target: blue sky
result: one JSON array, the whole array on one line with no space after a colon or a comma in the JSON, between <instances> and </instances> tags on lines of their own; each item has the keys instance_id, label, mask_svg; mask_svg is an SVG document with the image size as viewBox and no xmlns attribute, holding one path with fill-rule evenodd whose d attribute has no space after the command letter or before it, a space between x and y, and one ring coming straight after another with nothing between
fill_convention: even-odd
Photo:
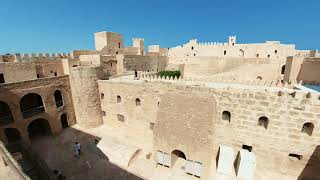
<instances>
[{"instance_id":1,"label":"blue sky","mask_svg":"<svg viewBox=\"0 0 320 180\"><path fill-rule=\"evenodd\" d=\"M228 35L237 35L238 42L243 43L263 42L267 40L278 40L284 43L294 43L298 49L320 49L320 14L319 10L320 0L219 0L121 0L114 1L102 0L6 0L0 0L0 54L20 52L69 52L74 49L94 49L93 32L104 31L118 32L124 35L125 45L130 45L133 37L145 37L145 45L159 44L163 47L171 47L186 42L190 39L196 38L200 41L213 41L226 42Z\"/></svg>"}]
</instances>

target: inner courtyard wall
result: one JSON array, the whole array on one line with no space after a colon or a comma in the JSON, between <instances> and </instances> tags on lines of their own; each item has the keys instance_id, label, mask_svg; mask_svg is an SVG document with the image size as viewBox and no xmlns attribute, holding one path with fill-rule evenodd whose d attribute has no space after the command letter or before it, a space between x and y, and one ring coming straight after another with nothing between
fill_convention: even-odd
<instances>
[{"instance_id":1,"label":"inner courtyard wall","mask_svg":"<svg viewBox=\"0 0 320 180\"><path fill-rule=\"evenodd\" d=\"M13 116L13 122L1 126L0 137L2 141L6 143L7 139L3 131L7 128L13 128L17 129L21 133L21 137L25 142L30 143L28 131L28 125L35 120L41 118L46 119L49 123L52 134L56 134L62 131L62 127L60 119L62 114L66 114L68 119L68 123L70 126L76 123L70 87L69 78L68 76L60 76L56 77L52 77L44 78L21 82L4 84L0 85L0 101L1 101L9 105L11 112ZM43 113L37 114L27 118L24 118L20 109L20 102L23 96L30 93L35 93L41 96L44 106L45 110ZM54 95L54 91L58 90L62 93L63 105L57 109Z\"/></svg>"},{"instance_id":2,"label":"inner courtyard wall","mask_svg":"<svg viewBox=\"0 0 320 180\"><path fill-rule=\"evenodd\" d=\"M229 89L219 88L193 87L191 86L167 83L151 83L138 81L130 82L123 81L119 82L113 81L99 81L99 92L104 94L104 98L101 102L101 107L104 115L104 123L111 121L120 123L124 123L133 127L138 126L150 129L150 123L155 123L154 128L154 153L158 150L166 151L170 154L173 147L169 144L176 144L185 140L179 139L184 137L188 140L188 131L180 131L176 128L180 125L192 127L194 124L191 117L198 118L197 112L201 112L211 106L205 104L193 107L190 111L196 113L191 113L189 118L182 118L178 120L170 122L172 126L164 125L160 122L166 118L160 113L172 111L165 108L177 105L173 98L188 94L191 96L206 98L213 97L216 101L216 106L211 108L210 115L206 118L206 122L201 124L204 126L197 129L207 128L210 124L210 129L213 133L209 143L212 143L211 149L211 153L208 157L212 163L203 162L204 172L204 178L209 171L204 170L208 167L214 167L215 159L218 152L219 145L226 145L234 148L236 152L241 149L243 145L251 146L257 158L257 170L274 172L298 176L306 166L319 143L319 132L320 124L317 122L320 117L320 105L319 94L313 94L309 95L303 92L296 92L295 97L292 96L293 90L282 88L277 88L255 89L254 87L247 89L227 88ZM195 160L202 160L201 155L189 150L194 148L189 143L179 148L183 152L188 152L187 156L191 157ZM311 136L301 132L302 128L305 122L310 122L314 124L314 129ZM267 117L269 121L267 129L258 125L259 118L264 116ZM165 138L164 133L169 131L172 133L183 133L177 138ZM222 111L229 111L231 114L230 122L222 119ZM300 160L289 157L290 153L302 155L302 159ZM136 107L135 98L139 98L141 102L141 106ZM168 98L161 99L165 93L169 93L172 100ZM121 95L121 103L117 103L117 95ZM311 161L319 163L316 157ZM211 114L215 123L210 123L211 119ZM118 114L125 118L119 119ZM196 100L194 104L200 104Z\"/></svg>"}]
</instances>

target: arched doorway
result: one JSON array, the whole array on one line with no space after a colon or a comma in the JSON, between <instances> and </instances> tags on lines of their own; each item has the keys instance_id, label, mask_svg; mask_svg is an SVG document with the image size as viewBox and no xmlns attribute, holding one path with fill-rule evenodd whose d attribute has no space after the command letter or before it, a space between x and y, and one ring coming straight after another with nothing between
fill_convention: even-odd
<instances>
[{"instance_id":1,"label":"arched doorway","mask_svg":"<svg viewBox=\"0 0 320 180\"><path fill-rule=\"evenodd\" d=\"M284 74L285 72L285 65L283 65L281 69L281 74Z\"/></svg>"},{"instance_id":2,"label":"arched doorway","mask_svg":"<svg viewBox=\"0 0 320 180\"><path fill-rule=\"evenodd\" d=\"M51 133L50 125L46 119L36 119L29 124L28 129L29 138L31 139L38 138L44 136L50 135Z\"/></svg>"},{"instance_id":3,"label":"arched doorway","mask_svg":"<svg viewBox=\"0 0 320 180\"><path fill-rule=\"evenodd\" d=\"M8 143L14 143L20 140L21 140L21 135L19 131L20 130L18 130L15 128L6 128L5 130L4 128L4 133L7 139Z\"/></svg>"},{"instance_id":4,"label":"arched doorway","mask_svg":"<svg viewBox=\"0 0 320 180\"><path fill-rule=\"evenodd\" d=\"M62 128L64 129L69 127L68 118L67 119L67 114L62 114L60 119L61 121Z\"/></svg>"},{"instance_id":5,"label":"arched doorway","mask_svg":"<svg viewBox=\"0 0 320 180\"><path fill-rule=\"evenodd\" d=\"M55 103L56 101L56 106L57 108L63 106L63 100L62 96L61 91L57 90L54 92Z\"/></svg>"},{"instance_id":6,"label":"arched doorway","mask_svg":"<svg viewBox=\"0 0 320 180\"><path fill-rule=\"evenodd\" d=\"M21 99L20 104L20 108L24 118L32 117L33 116L41 113L45 111L43 103L41 96L35 93L31 93L26 95Z\"/></svg>"},{"instance_id":7,"label":"arched doorway","mask_svg":"<svg viewBox=\"0 0 320 180\"><path fill-rule=\"evenodd\" d=\"M186 160L186 156L185 155L182 151L178 150L174 150L173 152L172 150L171 157L171 167L173 167L179 159L182 159Z\"/></svg>"},{"instance_id":8,"label":"arched doorway","mask_svg":"<svg viewBox=\"0 0 320 180\"><path fill-rule=\"evenodd\" d=\"M4 102L0 101L0 125L5 125L10 123L13 122L13 117L9 106Z\"/></svg>"}]
</instances>

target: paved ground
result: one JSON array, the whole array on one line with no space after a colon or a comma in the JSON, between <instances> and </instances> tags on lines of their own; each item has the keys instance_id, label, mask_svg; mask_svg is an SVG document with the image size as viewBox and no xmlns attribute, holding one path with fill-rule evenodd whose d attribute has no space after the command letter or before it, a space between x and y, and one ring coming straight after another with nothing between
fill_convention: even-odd
<instances>
[{"instance_id":1,"label":"paved ground","mask_svg":"<svg viewBox=\"0 0 320 180\"><path fill-rule=\"evenodd\" d=\"M147 160L146 156L152 151L152 140L153 136L151 131L137 128L126 127L122 124L111 124L109 123L94 129L86 130L75 126L65 129L61 134L55 137L49 137L34 141L32 146L44 159L51 169L57 169L61 171L66 175L68 179L75 180L139 180L143 179L162 180L193 180L200 179L186 174L184 168L184 159L178 159L173 168L168 168L156 165L153 161L153 157ZM136 146L142 150L128 168L120 168L120 167L110 162L108 157L95 146L94 139L101 139L106 138L113 139L117 142L121 143L125 145ZM275 174L263 172L256 172L255 179L261 180L274 179L278 179L289 180L294 179L292 177L282 176L279 179L279 174ZM236 179L234 174L234 177L220 175L215 173L215 167L212 167L213 170L211 176L213 180L231 180ZM82 144L82 155L78 158L74 156L73 145L76 140Z\"/></svg>"}]
</instances>

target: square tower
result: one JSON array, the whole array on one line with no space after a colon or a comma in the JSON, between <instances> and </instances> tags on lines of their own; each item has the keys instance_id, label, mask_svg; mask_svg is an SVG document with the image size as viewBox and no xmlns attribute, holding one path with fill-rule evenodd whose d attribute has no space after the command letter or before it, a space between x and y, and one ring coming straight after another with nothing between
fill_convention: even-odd
<instances>
[{"instance_id":1,"label":"square tower","mask_svg":"<svg viewBox=\"0 0 320 180\"><path fill-rule=\"evenodd\" d=\"M144 39L142 38L133 38L133 47L137 47L139 49L139 53L137 54L142 55L144 54Z\"/></svg>"},{"instance_id":2,"label":"square tower","mask_svg":"<svg viewBox=\"0 0 320 180\"><path fill-rule=\"evenodd\" d=\"M98 32L94 34L95 42L95 46L96 50L101 50L105 48L114 50L118 49L122 49L123 47L123 38L121 34L111 32L101 31L103 32Z\"/></svg>"}]
</instances>

